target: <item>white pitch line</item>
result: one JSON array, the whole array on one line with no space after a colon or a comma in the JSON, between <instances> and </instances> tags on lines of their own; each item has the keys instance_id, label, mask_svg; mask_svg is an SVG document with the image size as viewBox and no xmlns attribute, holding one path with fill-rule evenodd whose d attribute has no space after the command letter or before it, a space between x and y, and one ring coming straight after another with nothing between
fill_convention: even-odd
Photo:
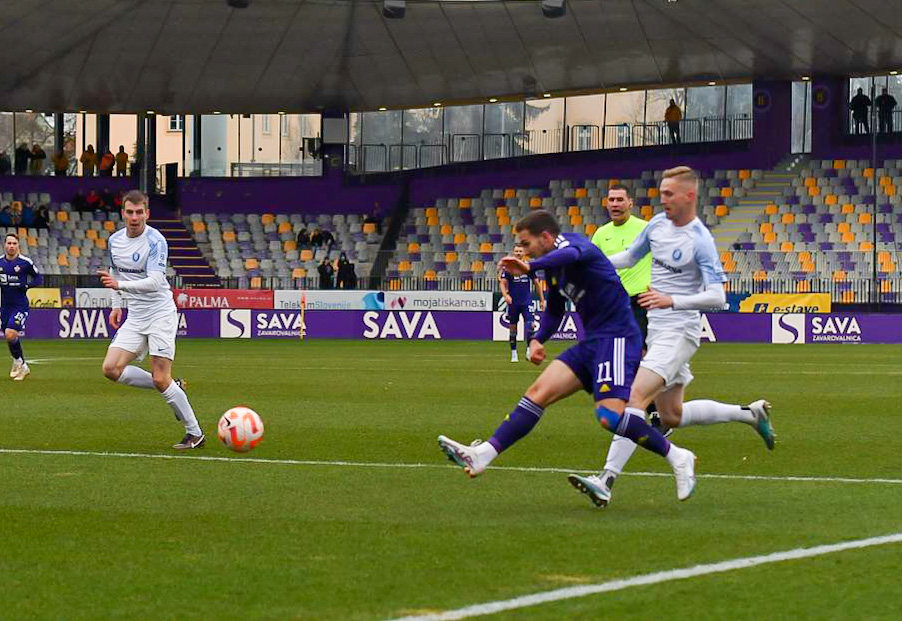
<instances>
[{"instance_id":1,"label":"white pitch line","mask_svg":"<svg viewBox=\"0 0 902 621\"><path fill-rule=\"evenodd\" d=\"M249 463L275 465L368 468L436 469L457 469L457 466L438 463L398 463L315 460L271 459L192 455L61 450L15 449L0 448L0 454L15 454L61 456L129 458L136 459L185 460L207 462ZM880 478L865 478L798 476L737 475L730 474L698 474L696 478L711 479L788 482L839 483L864 484L902 484L902 479ZM595 472L584 468L491 466L488 470L514 472L563 474ZM642 477L673 477L671 473L651 472L628 472L624 475Z\"/></svg>"},{"instance_id":2,"label":"white pitch line","mask_svg":"<svg viewBox=\"0 0 902 621\"><path fill-rule=\"evenodd\" d=\"M898 543L902 543L902 533L894 534L807 548L800 548L763 555L735 559L714 563L652 573L596 584L562 588L509 599L483 603L444 612L398 618L393 621L449 621L487 615L495 613L597 594L621 590L637 586L644 586L749 568L792 560L805 559L844 551Z\"/></svg>"}]
</instances>

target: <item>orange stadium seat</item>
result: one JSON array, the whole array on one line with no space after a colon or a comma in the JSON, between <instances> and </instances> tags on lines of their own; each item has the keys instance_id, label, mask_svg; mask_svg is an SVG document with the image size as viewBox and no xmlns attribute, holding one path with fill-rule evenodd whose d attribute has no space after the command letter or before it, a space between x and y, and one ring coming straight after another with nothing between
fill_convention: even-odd
<instances>
[{"instance_id":1,"label":"orange stadium seat","mask_svg":"<svg viewBox=\"0 0 902 621\"><path fill-rule=\"evenodd\" d=\"M275 222L275 216L272 214L266 213L261 215L261 224L266 225L271 224Z\"/></svg>"},{"instance_id":2,"label":"orange stadium seat","mask_svg":"<svg viewBox=\"0 0 902 621\"><path fill-rule=\"evenodd\" d=\"M715 211L715 215L718 217L726 217L729 213L729 208L725 205L721 204L716 206Z\"/></svg>"},{"instance_id":3,"label":"orange stadium seat","mask_svg":"<svg viewBox=\"0 0 902 621\"><path fill-rule=\"evenodd\" d=\"M829 194L825 196L825 204L828 205L834 205L838 204L838 199L837 195L833 194Z\"/></svg>"},{"instance_id":4,"label":"orange stadium seat","mask_svg":"<svg viewBox=\"0 0 902 621\"><path fill-rule=\"evenodd\" d=\"M508 188L510 189L505 189L503 196L504 199L515 198L516 196L516 190L512 188Z\"/></svg>"},{"instance_id":5,"label":"orange stadium seat","mask_svg":"<svg viewBox=\"0 0 902 621\"><path fill-rule=\"evenodd\" d=\"M290 222L283 222L279 224L279 225L277 230L279 234L285 233L289 233L293 231L292 226Z\"/></svg>"},{"instance_id":6,"label":"orange stadium seat","mask_svg":"<svg viewBox=\"0 0 902 621\"><path fill-rule=\"evenodd\" d=\"M784 224L791 224L795 222L795 218L794 214L790 213L784 213L781 218L781 223Z\"/></svg>"},{"instance_id":7,"label":"orange stadium seat","mask_svg":"<svg viewBox=\"0 0 902 621\"><path fill-rule=\"evenodd\" d=\"M441 235L451 235L453 231L453 227L449 224L445 224L441 226L440 231Z\"/></svg>"},{"instance_id":8,"label":"orange stadium seat","mask_svg":"<svg viewBox=\"0 0 902 621\"><path fill-rule=\"evenodd\" d=\"M776 204L768 204L765 208L765 213L768 215L774 215L778 213L778 208Z\"/></svg>"},{"instance_id":9,"label":"orange stadium seat","mask_svg":"<svg viewBox=\"0 0 902 621\"><path fill-rule=\"evenodd\" d=\"M453 263L458 261L458 254L455 252L451 251L445 253L445 262L448 263Z\"/></svg>"},{"instance_id":10,"label":"orange stadium seat","mask_svg":"<svg viewBox=\"0 0 902 621\"><path fill-rule=\"evenodd\" d=\"M425 216L428 218L434 218L438 216L438 209L435 207L430 207L425 210Z\"/></svg>"},{"instance_id":11,"label":"orange stadium seat","mask_svg":"<svg viewBox=\"0 0 902 621\"><path fill-rule=\"evenodd\" d=\"M311 261L314 259L314 255L313 251L309 249L301 250L300 257L300 261Z\"/></svg>"},{"instance_id":12,"label":"orange stadium seat","mask_svg":"<svg viewBox=\"0 0 902 621\"><path fill-rule=\"evenodd\" d=\"M285 252L297 250L297 244L296 240L286 240L283 244L283 249Z\"/></svg>"},{"instance_id":13,"label":"orange stadium seat","mask_svg":"<svg viewBox=\"0 0 902 621\"><path fill-rule=\"evenodd\" d=\"M259 268L259 261L255 258L249 258L245 260L245 269L255 269Z\"/></svg>"},{"instance_id":14,"label":"orange stadium seat","mask_svg":"<svg viewBox=\"0 0 902 621\"><path fill-rule=\"evenodd\" d=\"M458 207L462 209L465 208L469 208L471 205L471 199L469 198L461 198L458 204Z\"/></svg>"},{"instance_id":15,"label":"orange stadium seat","mask_svg":"<svg viewBox=\"0 0 902 621\"><path fill-rule=\"evenodd\" d=\"M292 278L297 279L306 277L307 273L306 269L302 268L294 268L292 271Z\"/></svg>"},{"instance_id":16,"label":"orange stadium seat","mask_svg":"<svg viewBox=\"0 0 902 621\"><path fill-rule=\"evenodd\" d=\"M465 233L457 233L454 237L454 243L457 244L462 244L466 243L467 239L467 237Z\"/></svg>"}]
</instances>

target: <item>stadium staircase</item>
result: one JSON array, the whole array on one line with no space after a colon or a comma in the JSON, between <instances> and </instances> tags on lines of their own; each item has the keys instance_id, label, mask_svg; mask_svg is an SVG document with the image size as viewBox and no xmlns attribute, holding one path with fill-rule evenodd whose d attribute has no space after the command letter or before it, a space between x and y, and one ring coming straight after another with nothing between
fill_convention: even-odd
<instances>
[{"instance_id":1,"label":"stadium staircase","mask_svg":"<svg viewBox=\"0 0 902 621\"><path fill-rule=\"evenodd\" d=\"M169 245L169 263L181 279L184 287L220 287L221 283L208 262L203 256L190 232L180 218L174 213L164 213L160 218L153 217L148 221L149 225L159 230L165 237Z\"/></svg>"},{"instance_id":2,"label":"stadium staircase","mask_svg":"<svg viewBox=\"0 0 902 621\"><path fill-rule=\"evenodd\" d=\"M757 182L755 186L746 197L739 199L737 204L730 212L712 231L719 253L730 250L732 245L741 234L749 230L751 226L756 224L758 216L764 211L768 204L781 202L784 191L792 187L792 179L797 176L796 169L804 165L804 161L801 157L795 156L791 159L785 160L777 165L774 170L765 172L763 178Z\"/></svg>"}]
</instances>

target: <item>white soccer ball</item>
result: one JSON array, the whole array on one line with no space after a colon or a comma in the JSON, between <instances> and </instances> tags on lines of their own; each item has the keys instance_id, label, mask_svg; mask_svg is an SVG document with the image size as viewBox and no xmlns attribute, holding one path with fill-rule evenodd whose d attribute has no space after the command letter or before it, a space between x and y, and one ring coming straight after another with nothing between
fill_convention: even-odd
<instances>
[{"instance_id":1,"label":"white soccer ball","mask_svg":"<svg viewBox=\"0 0 902 621\"><path fill-rule=\"evenodd\" d=\"M234 451L244 453L256 447L262 438L264 430L262 421L258 414L250 408L239 406L230 409L221 416L218 425L218 436L225 446Z\"/></svg>"}]
</instances>

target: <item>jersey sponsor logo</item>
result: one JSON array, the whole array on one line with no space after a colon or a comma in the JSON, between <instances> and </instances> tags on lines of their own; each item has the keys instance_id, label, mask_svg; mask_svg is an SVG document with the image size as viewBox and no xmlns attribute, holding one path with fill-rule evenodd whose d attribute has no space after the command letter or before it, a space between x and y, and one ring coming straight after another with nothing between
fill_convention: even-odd
<instances>
[{"instance_id":1,"label":"jersey sponsor logo","mask_svg":"<svg viewBox=\"0 0 902 621\"><path fill-rule=\"evenodd\" d=\"M121 273L135 274L142 275L146 273L144 269L138 269L124 268L116 267L117 271Z\"/></svg>"},{"instance_id":2,"label":"jersey sponsor logo","mask_svg":"<svg viewBox=\"0 0 902 621\"><path fill-rule=\"evenodd\" d=\"M80 309L76 310L64 309L59 312L58 320L59 324L58 331L59 338L109 338L109 332L104 311L97 309Z\"/></svg>"},{"instance_id":3,"label":"jersey sponsor logo","mask_svg":"<svg viewBox=\"0 0 902 621\"><path fill-rule=\"evenodd\" d=\"M220 310L220 334L221 338L251 338L251 313L250 309Z\"/></svg>"},{"instance_id":4,"label":"jersey sponsor logo","mask_svg":"<svg viewBox=\"0 0 902 621\"><path fill-rule=\"evenodd\" d=\"M679 274L684 273L682 269L665 263L657 258L653 258L653 263L657 265L674 274ZM675 251L674 255L677 253Z\"/></svg>"},{"instance_id":5,"label":"jersey sponsor logo","mask_svg":"<svg viewBox=\"0 0 902 621\"><path fill-rule=\"evenodd\" d=\"M772 326L772 343L777 344L805 344L805 314L775 314L771 316Z\"/></svg>"},{"instance_id":6,"label":"jersey sponsor logo","mask_svg":"<svg viewBox=\"0 0 902 621\"><path fill-rule=\"evenodd\" d=\"M386 313L370 312L363 313L363 321L365 328L363 336L368 339L442 339L441 335L431 312L418 312L390 312Z\"/></svg>"}]
</instances>

